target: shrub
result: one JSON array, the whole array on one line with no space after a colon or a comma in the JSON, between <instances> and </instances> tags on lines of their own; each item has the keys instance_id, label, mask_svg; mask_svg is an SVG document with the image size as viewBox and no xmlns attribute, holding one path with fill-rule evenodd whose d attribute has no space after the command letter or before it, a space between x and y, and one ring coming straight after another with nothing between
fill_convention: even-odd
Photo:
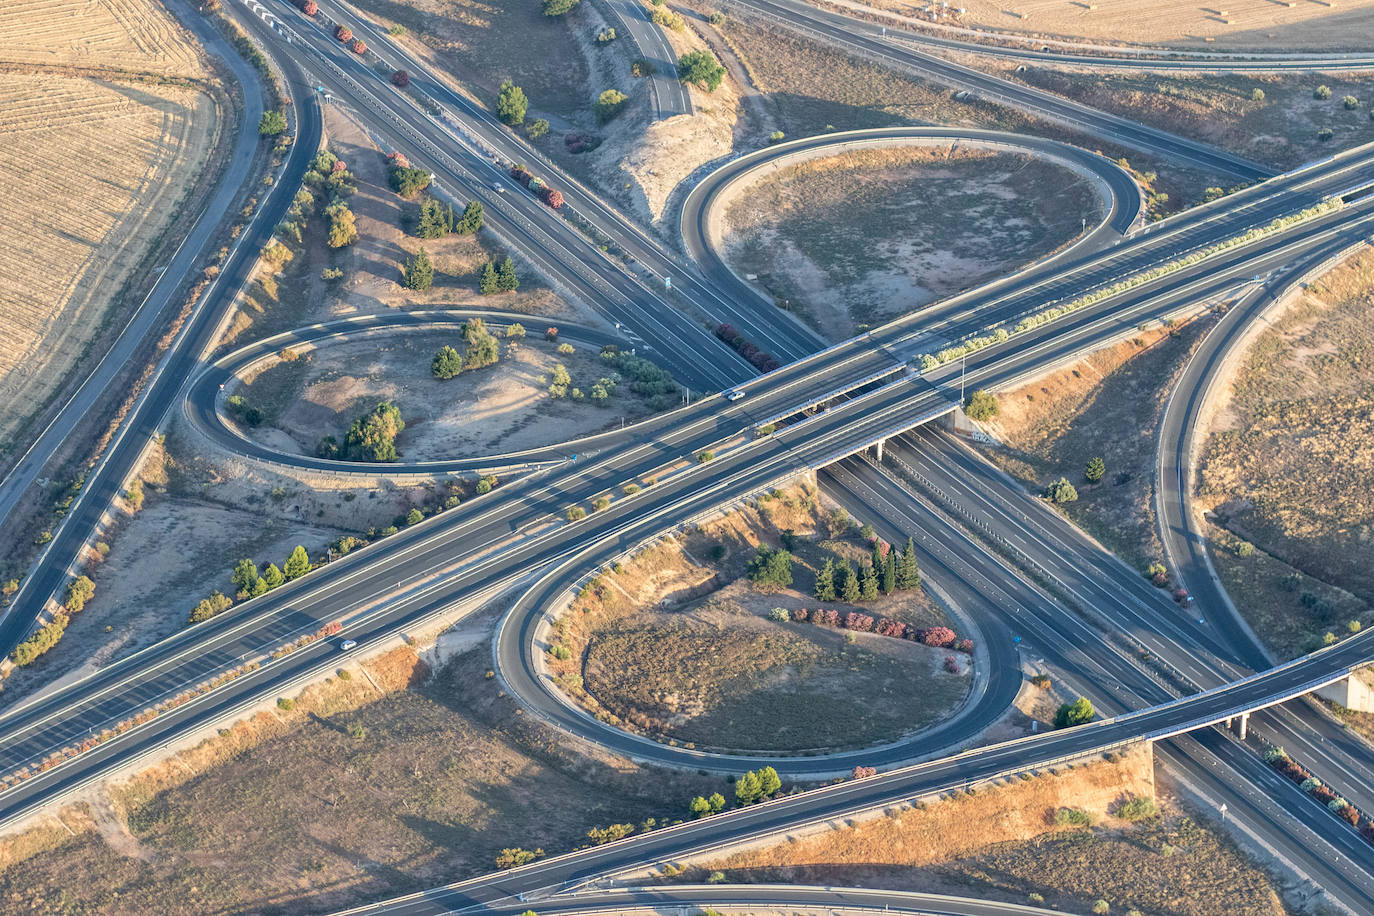
<instances>
[{"instance_id":1,"label":"shrub","mask_svg":"<svg viewBox=\"0 0 1374 916\"><path fill-rule=\"evenodd\" d=\"M546 119L540 118L533 121L526 129L527 136L531 139L537 139L547 134L549 127L549 123Z\"/></svg>"},{"instance_id":2,"label":"shrub","mask_svg":"<svg viewBox=\"0 0 1374 916\"><path fill-rule=\"evenodd\" d=\"M680 32L685 30L685 23L681 16L666 9L658 8L653 11L651 18L654 24L672 29Z\"/></svg>"},{"instance_id":3,"label":"shrub","mask_svg":"<svg viewBox=\"0 0 1374 916\"><path fill-rule=\"evenodd\" d=\"M860 779L869 778L876 776L876 768L859 765L854 767L851 774L851 778L856 780Z\"/></svg>"},{"instance_id":4,"label":"shrub","mask_svg":"<svg viewBox=\"0 0 1374 916\"><path fill-rule=\"evenodd\" d=\"M277 702L277 706L284 711L291 711L295 706L294 700L287 698L279 698Z\"/></svg>"},{"instance_id":5,"label":"shrub","mask_svg":"<svg viewBox=\"0 0 1374 916\"><path fill-rule=\"evenodd\" d=\"M264 112L260 118L258 129L260 136L267 137L275 137L284 132L287 126L285 116L280 110L273 109Z\"/></svg>"},{"instance_id":6,"label":"shrub","mask_svg":"<svg viewBox=\"0 0 1374 916\"><path fill-rule=\"evenodd\" d=\"M570 521L576 521L586 517L586 510L581 507L575 506L567 509L565 514L567 519Z\"/></svg>"},{"instance_id":7,"label":"shrub","mask_svg":"<svg viewBox=\"0 0 1374 916\"><path fill-rule=\"evenodd\" d=\"M594 107L594 112L599 124L604 124L615 118L623 109L628 98L626 94L616 89L607 89L601 93Z\"/></svg>"},{"instance_id":8,"label":"shrub","mask_svg":"<svg viewBox=\"0 0 1374 916\"><path fill-rule=\"evenodd\" d=\"M791 616L786 609L779 607L774 607L768 613L767 618L772 621L777 622L786 622L790 620Z\"/></svg>"},{"instance_id":9,"label":"shrub","mask_svg":"<svg viewBox=\"0 0 1374 916\"><path fill-rule=\"evenodd\" d=\"M1314 98L1320 100L1327 100L1331 98L1332 92L1328 86L1324 85L1319 85L1314 91Z\"/></svg>"},{"instance_id":10,"label":"shrub","mask_svg":"<svg viewBox=\"0 0 1374 916\"><path fill-rule=\"evenodd\" d=\"M424 514L419 508L412 508L407 514L405 519L408 526L416 525L424 519Z\"/></svg>"},{"instance_id":11,"label":"shrub","mask_svg":"<svg viewBox=\"0 0 1374 916\"><path fill-rule=\"evenodd\" d=\"M1086 827L1091 825L1091 817L1088 812L1082 809L1065 807L1059 809L1055 812L1054 819L1055 824L1061 826L1071 826Z\"/></svg>"},{"instance_id":12,"label":"shrub","mask_svg":"<svg viewBox=\"0 0 1374 916\"><path fill-rule=\"evenodd\" d=\"M407 71L403 70L396 70L391 77L391 82L398 87L403 88L407 87L410 83L411 79Z\"/></svg>"},{"instance_id":13,"label":"shrub","mask_svg":"<svg viewBox=\"0 0 1374 916\"><path fill-rule=\"evenodd\" d=\"M1056 713L1054 724L1056 728L1074 727L1091 721L1095 715L1095 711L1090 701L1085 697L1080 697L1071 703L1065 703L1061 705Z\"/></svg>"},{"instance_id":14,"label":"shrub","mask_svg":"<svg viewBox=\"0 0 1374 916\"><path fill-rule=\"evenodd\" d=\"M1046 674L1038 674L1029 679L1033 686L1042 689L1049 689L1052 684L1051 678Z\"/></svg>"},{"instance_id":15,"label":"shrub","mask_svg":"<svg viewBox=\"0 0 1374 916\"><path fill-rule=\"evenodd\" d=\"M617 36L615 28L607 27L600 30L596 36L596 41L600 44L606 44L615 40Z\"/></svg>"},{"instance_id":16,"label":"shrub","mask_svg":"<svg viewBox=\"0 0 1374 916\"><path fill-rule=\"evenodd\" d=\"M630 71L632 76L638 78L644 78L652 75L657 72L653 64L648 60L641 58L637 58L632 62Z\"/></svg>"},{"instance_id":17,"label":"shrub","mask_svg":"<svg viewBox=\"0 0 1374 916\"><path fill-rule=\"evenodd\" d=\"M1085 479L1090 483L1096 484L1102 479L1105 474L1105 463L1102 457L1094 457L1088 461L1085 467Z\"/></svg>"},{"instance_id":18,"label":"shrub","mask_svg":"<svg viewBox=\"0 0 1374 916\"><path fill-rule=\"evenodd\" d=\"M94 582L87 575L81 575L74 579L68 586L65 597L64 606L69 612L74 614L82 610L87 602L92 598L95 592Z\"/></svg>"},{"instance_id":19,"label":"shrub","mask_svg":"<svg viewBox=\"0 0 1374 916\"><path fill-rule=\"evenodd\" d=\"M194 606L187 621L193 624L207 620L232 606L232 600L218 591L214 591L208 598L203 599Z\"/></svg>"},{"instance_id":20,"label":"shrub","mask_svg":"<svg viewBox=\"0 0 1374 916\"><path fill-rule=\"evenodd\" d=\"M1301 791L1311 793L1322 787L1323 783L1317 777L1309 777L1300 784Z\"/></svg>"},{"instance_id":21,"label":"shrub","mask_svg":"<svg viewBox=\"0 0 1374 916\"><path fill-rule=\"evenodd\" d=\"M954 643L956 635L951 629L941 626L936 626L919 631L919 641L928 646L939 648L948 647Z\"/></svg>"},{"instance_id":22,"label":"shrub","mask_svg":"<svg viewBox=\"0 0 1374 916\"><path fill-rule=\"evenodd\" d=\"M708 463L714 460L716 456L715 452L711 450L704 450L696 454L696 461L700 464Z\"/></svg>"},{"instance_id":23,"label":"shrub","mask_svg":"<svg viewBox=\"0 0 1374 916\"><path fill-rule=\"evenodd\" d=\"M306 0L306 2L302 4L301 8L305 15L313 17L318 11L318 6L315 0Z\"/></svg>"},{"instance_id":24,"label":"shrub","mask_svg":"<svg viewBox=\"0 0 1374 916\"><path fill-rule=\"evenodd\" d=\"M359 237L356 225L356 218L352 211L343 202L336 202L325 209L324 214L329 225L327 243L332 248L342 248L356 243Z\"/></svg>"},{"instance_id":25,"label":"shrub","mask_svg":"<svg viewBox=\"0 0 1374 916\"><path fill-rule=\"evenodd\" d=\"M716 11L709 14L708 21L711 25L719 27L725 24L727 20L726 14L721 11Z\"/></svg>"},{"instance_id":26,"label":"shrub","mask_svg":"<svg viewBox=\"0 0 1374 916\"><path fill-rule=\"evenodd\" d=\"M777 591L792 584L792 555L785 550L774 550L761 545L749 566L749 576L756 588L766 592Z\"/></svg>"},{"instance_id":27,"label":"shrub","mask_svg":"<svg viewBox=\"0 0 1374 916\"><path fill-rule=\"evenodd\" d=\"M1264 101L1266 96L1264 90L1259 88L1254 88L1251 93L1251 100L1257 102Z\"/></svg>"},{"instance_id":28,"label":"shrub","mask_svg":"<svg viewBox=\"0 0 1374 916\"><path fill-rule=\"evenodd\" d=\"M1078 496L1076 489L1066 478L1062 477L1046 487L1044 493L1045 498L1055 504L1063 504L1077 500Z\"/></svg>"},{"instance_id":29,"label":"shrub","mask_svg":"<svg viewBox=\"0 0 1374 916\"><path fill-rule=\"evenodd\" d=\"M1356 97L1347 94L1342 100L1343 107L1347 110L1354 110L1358 108L1360 103Z\"/></svg>"},{"instance_id":30,"label":"shrub","mask_svg":"<svg viewBox=\"0 0 1374 916\"><path fill-rule=\"evenodd\" d=\"M1108 902L1104 899L1099 899L1094 902L1092 909L1094 914L1105 914L1109 912L1110 906Z\"/></svg>"},{"instance_id":31,"label":"shrub","mask_svg":"<svg viewBox=\"0 0 1374 916\"><path fill-rule=\"evenodd\" d=\"M768 137L768 142L771 144L776 144L782 142L785 138L785 133L781 130L773 130Z\"/></svg>"},{"instance_id":32,"label":"shrub","mask_svg":"<svg viewBox=\"0 0 1374 916\"><path fill-rule=\"evenodd\" d=\"M475 488L476 495L484 495L492 490L495 486L497 482L496 476L486 475L479 479Z\"/></svg>"},{"instance_id":33,"label":"shrub","mask_svg":"<svg viewBox=\"0 0 1374 916\"><path fill-rule=\"evenodd\" d=\"M566 661L571 659L572 655L571 651L567 646L559 644L551 646L548 651L549 655L560 661Z\"/></svg>"},{"instance_id":34,"label":"shrub","mask_svg":"<svg viewBox=\"0 0 1374 916\"><path fill-rule=\"evenodd\" d=\"M1332 129L1328 128L1322 128L1317 131L1316 137L1319 142L1328 142L1333 139L1334 133Z\"/></svg>"},{"instance_id":35,"label":"shrub","mask_svg":"<svg viewBox=\"0 0 1374 916\"><path fill-rule=\"evenodd\" d=\"M999 404L995 396L983 389L977 389L969 395L964 406L965 413L969 418L979 422L989 420L998 415L1000 408Z\"/></svg>"},{"instance_id":36,"label":"shrub","mask_svg":"<svg viewBox=\"0 0 1374 916\"><path fill-rule=\"evenodd\" d=\"M563 15L569 12L577 6L579 0L543 0L542 6L544 15L552 17Z\"/></svg>"},{"instance_id":37,"label":"shrub","mask_svg":"<svg viewBox=\"0 0 1374 916\"><path fill-rule=\"evenodd\" d=\"M681 56L678 61L677 70L680 81L695 84L709 92L714 92L720 85L726 72L724 68L709 51L698 49ZM655 11L654 18L657 23L660 11Z\"/></svg>"},{"instance_id":38,"label":"shrub","mask_svg":"<svg viewBox=\"0 0 1374 916\"><path fill-rule=\"evenodd\" d=\"M463 369L463 359L456 349L447 345L437 351L431 362L431 370L434 377L443 380L455 378Z\"/></svg>"},{"instance_id":39,"label":"shrub","mask_svg":"<svg viewBox=\"0 0 1374 916\"><path fill-rule=\"evenodd\" d=\"M545 853L542 849L528 850L518 847L502 849L495 858L496 868L503 870L507 870L528 864L543 857Z\"/></svg>"},{"instance_id":40,"label":"shrub","mask_svg":"<svg viewBox=\"0 0 1374 916\"><path fill-rule=\"evenodd\" d=\"M1133 796L1118 804L1113 814L1118 818L1132 822L1138 822L1156 817L1159 813L1158 807L1153 798L1142 796Z\"/></svg>"},{"instance_id":41,"label":"shrub","mask_svg":"<svg viewBox=\"0 0 1374 916\"><path fill-rule=\"evenodd\" d=\"M952 674L960 674L960 669L956 656L950 655L945 658L943 665L945 672Z\"/></svg>"},{"instance_id":42,"label":"shrub","mask_svg":"<svg viewBox=\"0 0 1374 916\"><path fill-rule=\"evenodd\" d=\"M595 499L592 504L593 511L603 511L611 506L609 498L603 496Z\"/></svg>"}]
</instances>

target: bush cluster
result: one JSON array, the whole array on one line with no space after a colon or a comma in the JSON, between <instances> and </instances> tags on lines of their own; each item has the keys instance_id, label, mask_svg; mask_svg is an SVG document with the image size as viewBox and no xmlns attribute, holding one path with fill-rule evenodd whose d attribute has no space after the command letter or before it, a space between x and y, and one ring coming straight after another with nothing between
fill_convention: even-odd
<instances>
[{"instance_id":1,"label":"bush cluster","mask_svg":"<svg viewBox=\"0 0 1374 916\"><path fill-rule=\"evenodd\" d=\"M779 368L781 364L770 354L762 350L742 335L731 325L727 323L717 324L714 330L715 336L726 343L763 373L769 372Z\"/></svg>"}]
</instances>

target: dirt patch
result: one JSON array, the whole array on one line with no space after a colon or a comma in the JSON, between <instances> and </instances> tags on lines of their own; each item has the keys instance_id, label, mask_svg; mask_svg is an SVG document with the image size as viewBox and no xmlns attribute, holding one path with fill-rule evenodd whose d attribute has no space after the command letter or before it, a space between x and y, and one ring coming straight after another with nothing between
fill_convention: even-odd
<instances>
[{"instance_id":1,"label":"dirt patch","mask_svg":"<svg viewBox=\"0 0 1374 916\"><path fill-rule=\"evenodd\" d=\"M615 383L609 397L594 404L587 393L601 380L619 376L595 350L577 347L572 354L557 352L557 345L535 337L502 340L502 354L497 366L467 371L450 380L435 379L429 365L438 348L452 345L462 353L464 342L457 332L417 332L341 344L301 354L260 372L241 392L249 403L260 407L271 426L251 431L255 439L309 455L322 436L332 435L341 442L350 423L385 399L400 406L406 426L398 439L398 449L406 460L427 460L516 451L567 440L647 417L653 411L631 391L629 381ZM567 397L555 398L548 393L550 374L558 364L565 367L573 380Z\"/></svg>"},{"instance_id":2,"label":"dirt patch","mask_svg":"<svg viewBox=\"0 0 1374 916\"><path fill-rule=\"evenodd\" d=\"M1177 79L1139 73L1111 74L1027 69L1011 73L1015 78L1123 116L1223 148L1284 170L1342 149L1374 140L1374 122L1369 118L1370 104L1374 102L1374 82L1367 76L1307 73L1298 75L1196 75ZM1314 98L1315 89L1324 85L1331 91L1329 99ZM1349 110L1343 104L1348 95L1359 103ZM1331 138L1322 140L1322 129L1332 130Z\"/></svg>"},{"instance_id":3,"label":"dirt patch","mask_svg":"<svg viewBox=\"0 0 1374 916\"><path fill-rule=\"evenodd\" d=\"M1077 488L1078 500L1058 506L1071 520L1140 570L1162 558L1153 502L1155 443L1164 403L1175 379L1212 321L1195 319L1179 326L1142 331L1132 338L1014 390L999 395L1000 415L987 426L1000 444L979 446L990 459L1036 492L1062 475ZM1093 457L1103 457L1107 471L1100 484L1090 485L1083 476L1086 463Z\"/></svg>"},{"instance_id":4,"label":"dirt patch","mask_svg":"<svg viewBox=\"0 0 1374 916\"><path fill-rule=\"evenodd\" d=\"M943 20L955 24L1038 36L1084 38L1113 45L1164 45L1222 50L1247 49L1331 51L1346 48L1367 50L1361 39L1374 31L1374 3L1364 0L1301 2L1289 3L1256 0L1208 6L1182 0L1101 0L1095 3L1054 0L1016 0L1010 4L996 0L970 0L962 5L965 15ZM912 0L866 0L868 5L913 15L927 6Z\"/></svg>"},{"instance_id":5,"label":"dirt patch","mask_svg":"<svg viewBox=\"0 0 1374 916\"><path fill-rule=\"evenodd\" d=\"M381 693L359 669L307 690L290 710L263 712L110 793L132 836L152 860L122 856L78 815L67 818L79 834L73 838L48 826L0 845L0 909L53 913L53 905L115 913L191 913L276 910L300 913L328 911L490 871L504 847L542 848L553 855L585 843L588 829L615 823L666 823L684 814L690 797L720 788L716 781L687 774L654 771L623 760L578 757L561 737L525 721L516 705L485 672L490 653L479 648L407 690L381 679ZM415 671L415 654L402 647L382 667Z\"/></svg>"},{"instance_id":6,"label":"dirt patch","mask_svg":"<svg viewBox=\"0 0 1374 916\"><path fill-rule=\"evenodd\" d=\"M549 658L561 686L604 721L687 746L759 751L792 752L862 746L896 738L947 717L966 696L971 678L968 656L957 653L957 673L944 670L951 652L884 636L767 619L774 608L831 607L926 626L949 626L948 619L918 588L855 604L812 599L815 572L827 557L865 558L871 548L849 530L832 537L814 485L806 482L781 491L754 507L737 511L683 538L658 544L591 583L556 626L559 645L570 650L567 659ZM759 545L777 548L786 539L794 558L794 588L763 592L743 576Z\"/></svg>"},{"instance_id":7,"label":"dirt patch","mask_svg":"<svg viewBox=\"0 0 1374 916\"><path fill-rule=\"evenodd\" d=\"M1301 573L1367 603L1374 597L1374 529L1369 522L1374 513L1374 426L1370 425L1374 399L1374 256L1364 251L1318 281L1253 343L1239 362L1225 406L1204 446L1199 477L1199 499L1236 542L1243 540ZM1281 602L1306 601L1308 638L1344 621L1355 608L1301 582ZM1285 635L1281 629L1265 635L1292 649L1304 644L1295 632Z\"/></svg>"},{"instance_id":8,"label":"dirt patch","mask_svg":"<svg viewBox=\"0 0 1374 916\"><path fill-rule=\"evenodd\" d=\"M11 203L0 210L0 319L6 328L0 346L0 440L9 441L33 407L51 398L109 322L123 284L160 238L209 157L218 133L218 106L207 92L187 86L88 79L48 73L39 76L12 74L0 86L0 196ZM99 17L106 4L79 4ZM162 15L150 13L149 22L171 28Z\"/></svg>"},{"instance_id":9,"label":"dirt patch","mask_svg":"<svg viewBox=\"0 0 1374 916\"><path fill-rule=\"evenodd\" d=\"M1090 182L1069 170L1032 157L947 146L860 150L794 165L755 184L729 205L726 217L730 233L726 257L740 273L751 273L782 306L796 311L831 340L838 341L931 302L1010 272L1021 264L1053 252L1080 234L1083 219L1095 223L1101 206Z\"/></svg>"}]
</instances>

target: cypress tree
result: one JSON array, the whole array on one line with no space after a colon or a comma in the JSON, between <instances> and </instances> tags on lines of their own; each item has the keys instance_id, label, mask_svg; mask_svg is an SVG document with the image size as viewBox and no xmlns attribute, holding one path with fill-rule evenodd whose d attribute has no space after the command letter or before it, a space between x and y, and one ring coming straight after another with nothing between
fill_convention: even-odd
<instances>
[{"instance_id":1,"label":"cypress tree","mask_svg":"<svg viewBox=\"0 0 1374 916\"><path fill-rule=\"evenodd\" d=\"M897 572L897 586L901 589L909 589L917 587L920 583L920 573L914 547L914 539L909 536L899 561Z\"/></svg>"},{"instance_id":2,"label":"cypress tree","mask_svg":"<svg viewBox=\"0 0 1374 916\"><path fill-rule=\"evenodd\" d=\"M483 267L479 283L479 291L483 294L494 294L500 290L498 277L495 265L491 262L487 262Z\"/></svg>"},{"instance_id":3,"label":"cypress tree","mask_svg":"<svg viewBox=\"0 0 1374 916\"><path fill-rule=\"evenodd\" d=\"M860 598L866 601L878 598L879 586L878 578L874 568L871 564L865 561L861 568L860 575Z\"/></svg>"},{"instance_id":4,"label":"cypress tree","mask_svg":"<svg viewBox=\"0 0 1374 916\"><path fill-rule=\"evenodd\" d=\"M842 560L840 568L844 571L844 580L841 590L841 596L844 601L852 603L859 601L861 591L859 578L847 560Z\"/></svg>"},{"instance_id":5,"label":"cypress tree","mask_svg":"<svg viewBox=\"0 0 1374 916\"><path fill-rule=\"evenodd\" d=\"M895 592L897 586L896 565L896 551L889 546L885 559L883 567L882 584L882 589L885 594L891 594Z\"/></svg>"},{"instance_id":6,"label":"cypress tree","mask_svg":"<svg viewBox=\"0 0 1374 916\"><path fill-rule=\"evenodd\" d=\"M497 279L498 289L502 291L514 291L518 288L519 283L512 260L508 255L497 268Z\"/></svg>"}]
</instances>

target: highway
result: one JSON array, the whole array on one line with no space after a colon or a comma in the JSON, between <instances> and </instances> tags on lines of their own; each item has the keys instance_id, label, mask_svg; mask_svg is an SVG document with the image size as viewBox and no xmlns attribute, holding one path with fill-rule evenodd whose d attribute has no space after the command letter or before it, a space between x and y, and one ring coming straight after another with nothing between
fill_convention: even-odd
<instances>
[{"instance_id":1,"label":"highway","mask_svg":"<svg viewBox=\"0 0 1374 916\"><path fill-rule=\"evenodd\" d=\"M647 8L635 0L605 0L615 14L621 27L621 34L628 34L639 50L639 57L649 63L654 71L646 81L650 87L651 98L656 120L662 120L694 112L688 88L677 79L677 58L661 27L653 23Z\"/></svg>"},{"instance_id":2,"label":"highway","mask_svg":"<svg viewBox=\"0 0 1374 916\"><path fill-rule=\"evenodd\" d=\"M437 612L534 583L507 617L495 646L501 675L525 703L540 703L539 715L557 716L560 702L537 683L536 641L539 618L580 578L643 544L808 468L822 467L951 409L952 366L918 377L905 368L913 357L966 334L1216 242L1340 191L1368 167L1368 149L1350 153L1157 225L1105 253L1075 254L1041 275L1033 271L933 307L742 385L748 394L739 403L711 397L645 425L636 436L610 444L585 461L566 463L511 483L107 667L92 676L0 713L0 771L28 765L31 775L0 794L0 820L13 820L70 790L157 750L191 727L212 723L340 663L336 639L321 639L274 659L271 650L336 619L361 652ZM1288 666L1143 712L849 783L456 886L438 893L438 903L498 899L513 891L547 887L769 830L879 806L1148 736L1166 737L1311 688L1371 658L1369 633ZM588 294L608 315L630 315L655 357L715 384L748 378L748 367L666 304L531 198L515 193L498 199L481 176L499 174L480 150L376 84L381 80L321 35L295 45L338 96L418 162L431 163L447 192L484 200L496 230L553 266L554 276ZM969 356L970 385L1001 386L1246 281L1249 276L1366 236L1374 229L1374 204L1359 198L1340 210L1232 249ZM1334 893L1374 910L1368 872L1347 867L1370 856L1369 846L1350 833L1329 878ZM163 713L47 770L38 763L168 699ZM816 346L800 326L754 316L752 304L733 305L775 345ZM833 392L853 396L757 438L753 427L775 415L790 417ZM555 519L564 508L603 493L616 497L609 509L572 524ZM782 764L789 772L818 773L849 761L794 758ZM626 746L635 757L679 764L665 745ZM1147 671L1121 668L1139 697L1159 689ZM1258 760L1218 738L1230 764L1252 773ZM911 757L911 747L866 754L892 766ZM242 673L218 688L194 694L194 687L233 669ZM735 770L746 761L699 758L688 765ZM659 483L621 499L621 486L651 476ZM708 447L719 453L714 463L698 464L690 457ZM985 697L1005 696L1010 680L992 681ZM655 258L654 247L631 231L623 236ZM238 669L243 658L265 660L260 668ZM1084 652L1085 671L1104 662ZM275 40L271 30L253 25L265 41ZM1304 843L1300 827L1285 842ZM708 305L731 297L712 291ZM588 723L559 723L576 733Z\"/></svg>"}]
</instances>

